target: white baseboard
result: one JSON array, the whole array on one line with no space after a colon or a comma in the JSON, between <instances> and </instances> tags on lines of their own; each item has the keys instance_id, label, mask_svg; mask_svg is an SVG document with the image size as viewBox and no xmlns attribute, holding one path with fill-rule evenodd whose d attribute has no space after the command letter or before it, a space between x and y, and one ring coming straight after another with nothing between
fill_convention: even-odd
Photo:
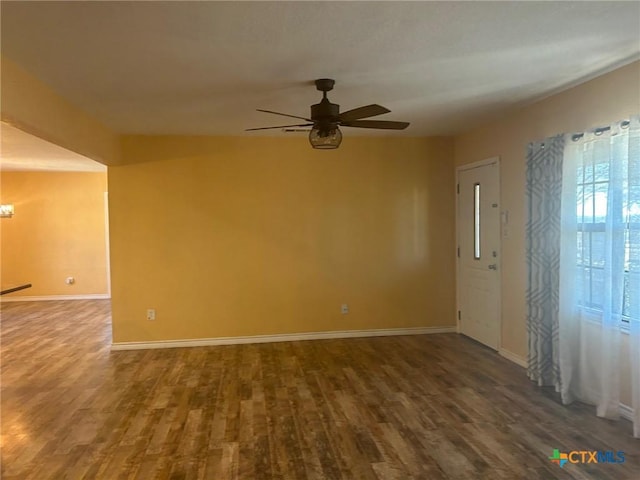
<instances>
[{"instance_id":1,"label":"white baseboard","mask_svg":"<svg viewBox=\"0 0 640 480\"><path fill-rule=\"evenodd\" d=\"M280 342L349 338L387 336L417 335L443 333L455 333L456 329L452 327L429 327L386 329L315 332L304 333L227 337L157 341L143 342L118 342L112 343L111 350L128 350L208 346Z\"/></svg>"},{"instance_id":2,"label":"white baseboard","mask_svg":"<svg viewBox=\"0 0 640 480\"><path fill-rule=\"evenodd\" d=\"M528 368L528 361L524 358L510 351L500 348L498 353L505 358L511 361L524 368Z\"/></svg>"},{"instance_id":3,"label":"white baseboard","mask_svg":"<svg viewBox=\"0 0 640 480\"><path fill-rule=\"evenodd\" d=\"M109 294L85 294L83 295L58 295L36 296L26 296L4 297L0 299L0 302L16 302L39 301L49 301L72 300L86 300L107 299L111 298Z\"/></svg>"},{"instance_id":4,"label":"white baseboard","mask_svg":"<svg viewBox=\"0 0 640 480\"><path fill-rule=\"evenodd\" d=\"M620 416L630 421L634 421L633 420L634 409L629 406L626 405L621 403L620 406Z\"/></svg>"}]
</instances>

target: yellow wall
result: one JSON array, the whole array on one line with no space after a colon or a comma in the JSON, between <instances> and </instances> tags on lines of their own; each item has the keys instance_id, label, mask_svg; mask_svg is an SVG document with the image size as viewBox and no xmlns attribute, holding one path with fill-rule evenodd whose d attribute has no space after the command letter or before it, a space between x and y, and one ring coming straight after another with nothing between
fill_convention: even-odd
<instances>
[{"instance_id":1,"label":"yellow wall","mask_svg":"<svg viewBox=\"0 0 640 480\"><path fill-rule=\"evenodd\" d=\"M1 120L22 130L104 164L110 165L118 163L120 150L118 136L99 122L52 91L49 87L3 55L1 59Z\"/></svg>"},{"instance_id":2,"label":"yellow wall","mask_svg":"<svg viewBox=\"0 0 640 480\"><path fill-rule=\"evenodd\" d=\"M115 342L160 340L344 330L455 325L453 152L451 139L379 138L347 137L337 151L313 151L304 138L127 137L124 142L123 159L131 165L109 168L113 325ZM157 320L146 321L146 308L157 309ZM341 304L348 303L352 312L344 316L339 312Z\"/></svg>"},{"instance_id":3,"label":"yellow wall","mask_svg":"<svg viewBox=\"0 0 640 480\"><path fill-rule=\"evenodd\" d=\"M104 194L107 190L106 173L30 172L13 172L2 172L0 177L2 203L13 203L16 212L13 218L1 218L1 280L3 285L27 282L33 283L33 288L13 293L10 297L29 296L108 294L105 225L105 203ZM72 275L77 281L74 285L66 285L64 279Z\"/></svg>"}]
</instances>

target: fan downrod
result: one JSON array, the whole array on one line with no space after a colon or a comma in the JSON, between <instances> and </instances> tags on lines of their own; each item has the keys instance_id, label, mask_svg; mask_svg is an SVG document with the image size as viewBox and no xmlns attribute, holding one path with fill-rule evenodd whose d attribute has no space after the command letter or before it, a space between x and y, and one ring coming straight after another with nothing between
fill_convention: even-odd
<instances>
[{"instance_id":1,"label":"fan downrod","mask_svg":"<svg viewBox=\"0 0 640 480\"><path fill-rule=\"evenodd\" d=\"M331 79L323 78L325 79L319 79L315 80L316 89L325 93L332 90L335 84L335 80Z\"/></svg>"}]
</instances>

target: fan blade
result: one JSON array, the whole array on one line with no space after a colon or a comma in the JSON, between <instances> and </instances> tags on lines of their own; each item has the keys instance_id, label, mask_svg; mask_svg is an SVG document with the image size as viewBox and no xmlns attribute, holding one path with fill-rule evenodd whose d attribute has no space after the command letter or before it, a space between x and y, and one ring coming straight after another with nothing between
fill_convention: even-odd
<instances>
[{"instance_id":1,"label":"fan blade","mask_svg":"<svg viewBox=\"0 0 640 480\"><path fill-rule=\"evenodd\" d=\"M261 109L257 109L257 111L261 112L268 113L295 118L301 119L309 122L313 121L311 119L304 117L287 114L268 110Z\"/></svg>"},{"instance_id":2,"label":"fan blade","mask_svg":"<svg viewBox=\"0 0 640 480\"><path fill-rule=\"evenodd\" d=\"M265 127L253 128L245 129L245 131L265 130L266 129L277 129L295 127L304 127L311 126L314 124L312 123L310 124L303 124L289 125L285 125L269 127Z\"/></svg>"},{"instance_id":3,"label":"fan blade","mask_svg":"<svg viewBox=\"0 0 640 480\"><path fill-rule=\"evenodd\" d=\"M340 125L342 126L353 127L366 128L383 129L402 130L408 127L410 124L409 122L389 121L363 120L355 120L357 121L345 122L341 122Z\"/></svg>"},{"instance_id":4,"label":"fan blade","mask_svg":"<svg viewBox=\"0 0 640 480\"><path fill-rule=\"evenodd\" d=\"M376 104L369 105L349 110L340 114L339 117L341 121L349 121L361 119L375 116L390 112L390 110L386 108Z\"/></svg>"}]
</instances>

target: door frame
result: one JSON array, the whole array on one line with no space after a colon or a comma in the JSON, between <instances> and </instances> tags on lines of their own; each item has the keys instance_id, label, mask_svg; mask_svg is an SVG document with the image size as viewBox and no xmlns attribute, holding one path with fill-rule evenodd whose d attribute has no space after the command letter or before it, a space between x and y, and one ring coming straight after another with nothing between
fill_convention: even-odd
<instances>
[{"instance_id":1,"label":"door frame","mask_svg":"<svg viewBox=\"0 0 640 480\"><path fill-rule=\"evenodd\" d=\"M502 257L503 254L502 249L503 224L505 217L505 211L502 207L501 166L500 157L496 156L482 160L462 165L456 166L455 185L455 210L456 222L455 226L456 234L455 256L456 260L456 333L461 334L461 307L460 303L461 297L461 264L459 255L460 237L460 231L459 224L460 220L459 189L459 182L460 172L494 164L497 166L498 178L498 194L500 221L499 220L500 230L498 233L498 256L497 260L498 268L498 287L497 291L498 311L498 334L497 352L502 351Z\"/></svg>"}]
</instances>

